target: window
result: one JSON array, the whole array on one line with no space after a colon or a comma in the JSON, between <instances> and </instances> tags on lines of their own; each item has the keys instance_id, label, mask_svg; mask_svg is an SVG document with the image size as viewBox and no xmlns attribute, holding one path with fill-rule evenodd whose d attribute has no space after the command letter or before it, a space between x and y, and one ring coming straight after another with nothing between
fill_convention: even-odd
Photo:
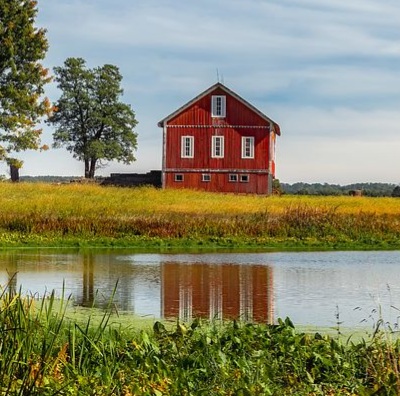
<instances>
[{"instance_id":1,"label":"window","mask_svg":"<svg viewBox=\"0 0 400 396\"><path fill-rule=\"evenodd\" d=\"M225 117L226 115L226 98L227 97L218 95L213 95L211 101L211 116L214 117Z\"/></svg>"},{"instance_id":2,"label":"window","mask_svg":"<svg viewBox=\"0 0 400 396\"><path fill-rule=\"evenodd\" d=\"M211 180L211 175L209 174L202 174L202 181L205 182L210 182Z\"/></svg>"},{"instance_id":3,"label":"window","mask_svg":"<svg viewBox=\"0 0 400 396\"><path fill-rule=\"evenodd\" d=\"M212 150L211 157L214 158L223 158L224 156L224 137L222 136L212 136Z\"/></svg>"},{"instance_id":4,"label":"window","mask_svg":"<svg viewBox=\"0 0 400 396\"><path fill-rule=\"evenodd\" d=\"M237 182L238 180L238 175L236 174L229 174L229 182Z\"/></svg>"},{"instance_id":5,"label":"window","mask_svg":"<svg viewBox=\"0 0 400 396\"><path fill-rule=\"evenodd\" d=\"M249 182L249 175L245 174L241 174L243 175L240 175L240 182Z\"/></svg>"},{"instance_id":6,"label":"window","mask_svg":"<svg viewBox=\"0 0 400 396\"><path fill-rule=\"evenodd\" d=\"M175 174L175 181L178 182L183 182L184 179L183 174Z\"/></svg>"},{"instance_id":7,"label":"window","mask_svg":"<svg viewBox=\"0 0 400 396\"><path fill-rule=\"evenodd\" d=\"M246 136L242 137L242 158L254 158L254 137L249 137Z\"/></svg>"},{"instance_id":8,"label":"window","mask_svg":"<svg viewBox=\"0 0 400 396\"><path fill-rule=\"evenodd\" d=\"M181 157L184 158L193 158L194 156L194 152L193 148L194 144L194 137L192 136L182 136L181 141Z\"/></svg>"}]
</instances>

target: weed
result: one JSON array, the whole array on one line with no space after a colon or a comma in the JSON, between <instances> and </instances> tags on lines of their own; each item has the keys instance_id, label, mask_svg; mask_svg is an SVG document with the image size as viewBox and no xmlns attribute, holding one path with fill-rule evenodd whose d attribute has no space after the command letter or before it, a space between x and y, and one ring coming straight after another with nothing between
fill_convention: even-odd
<instances>
[{"instance_id":1,"label":"weed","mask_svg":"<svg viewBox=\"0 0 400 396\"><path fill-rule=\"evenodd\" d=\"M68 300L55 301L54 292L40 300L4 289L0 297L0 393L10 395L163 395L251 395L258 394L275 395L369 395L374 394L397 395L400 390L399 362L400 344L396 339L385 338L385 333L377 332L368 340L344 343L325 334L298 333L289 319L279 319L275 325L254 324L234 321L222 322L203 322L197 319L190 324L179 322L174 326L156 322L151 330L142 330L120 325L114 316L111 304L100 320L93 320L92 309L88 309L87 320L78 322L65 317Z\"/></svg>"}]
</instances>

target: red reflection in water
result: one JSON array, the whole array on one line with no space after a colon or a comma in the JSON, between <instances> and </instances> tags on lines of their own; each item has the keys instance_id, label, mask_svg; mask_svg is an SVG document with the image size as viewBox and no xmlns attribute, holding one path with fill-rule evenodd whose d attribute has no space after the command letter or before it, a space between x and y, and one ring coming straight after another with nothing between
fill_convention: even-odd
<instances>
[{"instance_id":1,"label":"red reflection in water","mask_svg":"<svg viewBox=\"0 0 400 396\"><path fill-rule=\"evenodd\" d=\"M178 318L182 320L189 320L196 317L200 317L212 319L239 319L262 323L272 323L274 314L273 309L273 272L271 267L263 266L213 265L168 263L162 265L162 302L162 317L167 318Z\"/></svg>"}]
</instances>

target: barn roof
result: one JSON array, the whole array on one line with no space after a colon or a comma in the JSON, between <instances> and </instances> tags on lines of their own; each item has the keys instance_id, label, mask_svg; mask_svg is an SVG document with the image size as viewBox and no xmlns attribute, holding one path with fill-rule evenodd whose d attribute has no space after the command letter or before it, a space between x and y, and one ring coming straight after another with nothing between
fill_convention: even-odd
<instances>
[{"instance_id":1,"label":"barn roof","mask_svg":"<svg viewBox=\"0 0 400 396\"><path fill-rule=\"evenodd\" d=\"M247 101L224 85L222 83L218 82L207 89L179 108L175 111L169 115L158 122L158 126L162 127L170 120L188 108L193 104L204 97L211 93L218 88L222 89L224 91L231 96L235 98L240 102L262 118L266 121L272 123L274 126L275 132L280 136L280 128L278 124L263 113Z\"/></svg>"}]
</instances>

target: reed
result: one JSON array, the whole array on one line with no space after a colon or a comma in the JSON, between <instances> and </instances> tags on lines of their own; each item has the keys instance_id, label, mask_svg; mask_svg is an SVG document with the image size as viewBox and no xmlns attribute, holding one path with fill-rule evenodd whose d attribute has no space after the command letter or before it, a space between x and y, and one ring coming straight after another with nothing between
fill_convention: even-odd
<instances>
[{"instance_id":1,"label":"reed","mask_svg":"<svg viewBox=\"0 0 400 396\"><path fill-rule=\"evenodd\" d=\"M399 366L400 342L394 338L389 339L379 329L371 336L358 342L343 341L327 335L297 332L289 319L277 321L275 325L252 324L239 322L209 323L196 320L192 324L177 323L170 326L156 321L152 330L137 329L132 326L121 325L111 307L98 318L98 312L89 308L85 320L75 320L69 316L69 300L56 301L52 292L41 300L4 290L0 296L0 394L5 395L181 395L275 395L398 395L400 388Z\"/></svg>"},{"instance_id":2,"label":"reed","mask_svg":"<svg viewBox=\"0 0 400 396\"><path fill-rule=\"evenodd\" d=\"M187 190L163 190L147 187L129 189L94 185L58 185L22 183L18 184L0 183L0 246L27 245L49 246L79 244L120 246L124 245L139 246L191 245L196 246L258 246L263 247L400 248L400 202L397 198L276 196L268 197L210 193Z\"/></svg>"}]
</instances>

